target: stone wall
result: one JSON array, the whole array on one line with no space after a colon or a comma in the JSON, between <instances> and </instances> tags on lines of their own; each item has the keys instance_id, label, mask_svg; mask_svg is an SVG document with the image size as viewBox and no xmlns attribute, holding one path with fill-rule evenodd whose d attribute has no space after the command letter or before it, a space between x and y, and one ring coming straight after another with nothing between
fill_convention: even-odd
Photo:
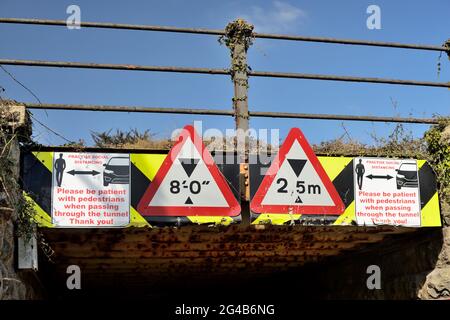
<instances>
[{"instance_id":1,"label":"stone wall","mask_svg":"<svg viewBox=\"0 0 450 320\"><path fill-rule=\"evenodd\" d=\"M427 275L425 283L419 292L418 297L422 299L450 299L450 227L446 227L442 230L443 240L442 247L438 257L438 260L433 271Z\"/></svg>"},{"instance_id":2,"label":"stone wall","mask_svg":"<svg viewBox=\"0 0 450 320\"><path fill-rule=\"evenodd\" d=\"M20 172L19 162L20 164L19 133L22 137L28 133L29 123L26 119L24 106L15 106L5 105L2 100L0 117L1 123L1 136L0 143L1 159L0 169L2 170L0 188L0 300L25 299L37 299L42 297L41 290L42 287L34 271L30 270L26 271L19 271L17 268L17 239L15 229L15 222L17 217L17 213L12 200L17 199L21 196L21 191L16 188L10 188L6 180L11 181L18 181Z\"/></svg>"},{"instance_id":3,"label":"stone wall","mask_svg":"<svg viewBox=\"0 0 450 320\"><path fill-rule=\"evenodd\" d=\"M38 299L42 296L41 291L41 286L34 272L35 271L18 271L16 267L16 243L14 235L14 228L10 210L0 210L0 300L31 299Z\"/></svg>"},{"instance_id":4,"label":"stone wall","mask_svg":"<svg viewBox=\"0 0 450 320\"><path fill-rule=\"evenodd\" d=\"M302 275L297 281L303 287L308 289L308 297L315 299L442 299L450 299L450 228L442 228L425 229L405 235L398 235L387 241L369 247L358 253L349 253L340 257L330 259L319 265L312 265L301 271ZM366 269L371 265L380 266L381 276L381 289L368 290L367 279L372 273L368 274Z\"/></svg>"}]
</instances>

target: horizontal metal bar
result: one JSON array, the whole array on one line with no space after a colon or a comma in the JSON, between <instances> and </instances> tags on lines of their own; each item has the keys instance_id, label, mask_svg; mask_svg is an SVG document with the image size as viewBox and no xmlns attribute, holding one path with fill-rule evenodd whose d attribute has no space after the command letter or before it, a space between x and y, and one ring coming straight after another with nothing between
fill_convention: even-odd
<instances>
[{"instance_id":1,"label":"horizontal metal bar","mask_svg":"<svg viewBox=\"0 0 450 320\"><path fill-rule=\"evenodd\" d=\"M153 107L131 106L119 106L97 105L51 104L23 103L19 103L24 105L29 109L65 110L94 111L130 112L151 113L189 114L206 115L213 115L234 116L233 110L220 110L184 108L169 108ZM428 124L438 124L437 119L429 118L412 118L390 117L364 116L343 115L325 114L317 114L297 113L277 112L249 111L250 116L255 117L288 118L326 120L338 120L384 122L405 123Z\"/></svg>"},{"instance_id":2,"label":"horizontal metal bar","mask_svg":"<svg viewBox=\"0 0 450 320\"><path fill-rule=\"evenodd\" d=\"M24 66L47 67L72 68L95 69L121 70L138 71L170 72L185 73L212 74L217 74L226 75L230 74L229 70L225 69L196 68L184 67L162 66L147 66L141 65L119 64L105 64L91 63L69 62L46 61L28 60L22 60L0 59L0 65L13 65Z\"/></svg>"},{"instance_id":3,"label":"horizontal metal bar","mask_svg":"<svg viewBox=\"0 0 450 320\"><path fill-rule=\"evenodd\" d=\"M318 114L296 113L276 112L272 112L252 111L248 113L253 117L260 117L283 118L310 119L321 120L338 120L342 121L346 120L351 121L360 121L381 122L404 123L427 124L437 124L439 123L437 119L429 118L416 118L408 117L410 118L394 117L366 116L341 115L329 114Z\"/></svg>"},{"instance_id":4,"label":"horizontal metal bar","mask_svg":"<svg viewBox=\"0 0 450 320\"><path fill-rule=\"evenodd\" d=\"M231 116L235 113L231 110L220 110L204 109L182 108L170 108L152 107L130 106L121 106L99 105L90 105L68 104L49 104L27 103L23 104L29 109L63 110L90 111L100 111L123 112L152 113L184 114L211 115L216 115Z\"/></svg>"},{"instance_id":5,"label":"horizontal metal bar","mask_svg":"<svg viewBox=\"0 0 450 320\"><path fill-rule=\"evenodd\" d=\"M386 84L407 85L418 86L437 87L450 88L450 82L437 82L423 81L409 80L389 79L385 78L363 77L348 76L326 75L313 74L295 73L273 72L256 71L252 71L247 74L254 77L271 77L280 78L303 79L323 80L334 81L354 82L375 83Z\"/></svg>"},{"instance_id":6,"label":"horizontal metal bar","mask_svg":"<svg viewBox=\"0 0 450 320\"><path fill-rule=\"evenodd\" d=\"M386 47L408 49L425 50L449 52L449 49L443 46L424 45L416 44L407 44L390 42L368 41L363 40L341 39L321 37L312 37L289 35L262 33L256 32L252 35L256 38L261 38L277 40L283 40L326 43L369 46ZM194 28L185 28L160 26L124 24L97 22L80 22L80 27L93 28L120 29L131 30L152 31L169 32L214 35L225 35L225 30ZM33 19L13 18L0 18L0 23L28 24L41 25L63 26L67 26L67 22L63 20Z\"/></svg>"},{"instance_id":7,"label":"horizontal metal bar","mask_svg":"<svg viewBox=\"0 0 450 320\"><path fill-rule=\"evenodd\" d=\"M214 35L223 35L225 34L224 30L205 29L199 28L187 28L173 27L163 26L141 25L127 24L115 23L93 22L85 22L80 22L80 27L91 28L118 29L130 30L147 31L156 31L163 32L184 33L199 34ZM23 24L43 25L58 26L67 26L67 22L64 20L33 19L19 18L0 18L0 23Z\"/></svg>"},{"instance_id":8,"label":"horizontal metal bar","mask_svg":"<svg viewBox=\"0 0 450 320\"><path fill-rule=\"evenodd\" d=\"M31 60L22 60L0 59L0 65L13 65L24 66L47 67L74 68L97 69L119 70L138 71L168 72L225 75L229 75L230 71L226 69L196 68L165 66L151 66L120 64L106 64L90 63L68 62L41 61ZM271 72L259 71L250 71L247 75L258 77L269 77L284 78L305 79L352 82L381 83L388 84L421 86L450 88L450 83L407 80L387 79L382 78L360 77L310 74L296 73Z\"/></svg>"},{"instance_id":9,"label":"horizontal metal bar","mask_svg":"<svg viewBox=\"0 0 450 320\"><path fill-rule=\"evenodd\" d=\"M304 36L286 35L282 35L263 33L254 33L255 38L262 38L278 40L283 40L300 41L307 42L330 43L335 44L354 45L371 46L382 47L395 48L410 49L421 50L436 51L449 52L449 48L442 46L427 45L417 44L410 44L391 42L370 41L362 40L345 39L341 39L322 37L310 37Z\"/></svg>"}]
</instances>

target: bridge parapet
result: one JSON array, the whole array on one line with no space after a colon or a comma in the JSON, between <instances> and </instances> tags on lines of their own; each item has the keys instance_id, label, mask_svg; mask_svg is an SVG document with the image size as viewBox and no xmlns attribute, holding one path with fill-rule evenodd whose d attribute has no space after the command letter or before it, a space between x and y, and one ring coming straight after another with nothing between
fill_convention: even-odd
<instances>
[{"instance_id":1,"label":"bridge parapet","mask_svg":"<svg viewBox=\"0 0 450 320\"><path fill-rule=\"evenodd\" d=\"M23 197L22 191L19 185L20 177L20 142L28 141L31 134L31 125L25 107L10 101L0 100L0 108L0 181L0 299L31 299L40 297L40 285L36 281L32 271L21 271L16 268L15 254L17 245L25 242L30 243L35 239L34 226L32 222L33 211ZM19 249L19 254L24 251Z\"/></svg>"}]
</instances>

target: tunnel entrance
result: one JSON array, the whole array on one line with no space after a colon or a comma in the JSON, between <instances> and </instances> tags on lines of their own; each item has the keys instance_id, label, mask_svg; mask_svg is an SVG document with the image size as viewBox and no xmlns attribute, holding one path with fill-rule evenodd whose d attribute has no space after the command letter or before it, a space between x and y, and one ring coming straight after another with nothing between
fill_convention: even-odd
<instances>
[{"instance_id":1,"label":"tunnel entrance","mask_svg":"<svg viewBox=\"0 0 450 320\"><path fill-rule=\"evenodd\" d=\"M51 262L41 260L40 275L48 299L88 299L92 297L130 299L168 299L179 296L187 298L230 298L254 299L271 297L288 299L293 297L287 293L295 292L295 298L314 299L389 298L414 299L428 272L433 269L442 244L440 228L417 229L388 226L371 227L341 226L251 226L162 228L158 229L138 228L112 229L41 229L54 252ZM369 275L366 271L369 265L377 265L381 268L382 290L369 290L365 284ZM78 265L81 271L81 290L69 290L66 285L68 275L67 267L71 265Z\"/></svg>"}]
</instances>

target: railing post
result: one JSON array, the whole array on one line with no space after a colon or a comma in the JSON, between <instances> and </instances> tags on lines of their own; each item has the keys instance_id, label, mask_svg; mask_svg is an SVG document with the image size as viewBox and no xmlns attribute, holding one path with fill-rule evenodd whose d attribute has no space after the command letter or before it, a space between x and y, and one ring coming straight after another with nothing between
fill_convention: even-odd
<instances>
[{"instance_id":1,"label":"railing post","mask_svg":"<svg viewBox=\"0 0 450 320\"><path fill-rule=\"evenodd\" d=\"M241 162L247 162L249 144L248 135L249 123L248 100L248 76L247 51L252 42L252 38L253 26L242 19L238 19L226 25L225 34L220 40L231 50L231 66L230 71L234 85L233 110L234 108L236 130L238 131L238 137L236 144L238 153L243 157ZM239 141L240 137L244 141ZM239 136L239 132L243 135Z\"/></svg>"},{"instance_id":2,"label":"railing post","mask_svg":"<svg viewBox=\"0 0 450 320\"><path fill-rule=\"evenodd\" d=\"M450 61L450 37L444 44L445 49L446 47L446 52L448 56L448 57Z\"/></svg>"},{"instance_id":3,"label":"railing post","mask_svg":"<svg viewBox=\"0 0 450 320\"><path fill-rule=\"evenodd\" d=\"M235 146L240 167L240 185L242 205L242 216L244 224L250 224L250 214L248 209L249 193L249 176L248 172L249 154L249 122L248 99L248 76L247 51L252 43L252 38L253 26L242 19L238 19L226 25L225 34L221 39L221 43L225 43L230 50L231 58L231 66L230 71L234 86L233 107L235 119L236 138L235 142Z\"/></svg>"}]
</instances>

